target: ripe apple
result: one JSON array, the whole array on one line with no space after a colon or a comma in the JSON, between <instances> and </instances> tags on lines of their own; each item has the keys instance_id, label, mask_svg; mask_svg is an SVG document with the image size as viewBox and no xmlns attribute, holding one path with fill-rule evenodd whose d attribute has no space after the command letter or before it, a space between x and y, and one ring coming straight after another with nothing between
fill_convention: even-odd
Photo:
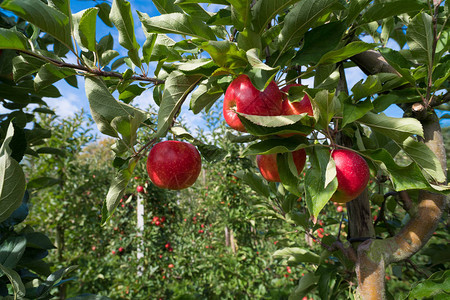
<instances>
[{"instance_id":1,"label":"ripe apple","mask_svg":"<svg viewBox=\"0 0 450 300\"><path fill-rule=\"evenodd\" d=\"M262 92L255 88L247 75L240 75L231 83L227 89L224 97L223 112L226 123L232 128L238 131L246 132L245 128L239 118L237 112L251 115L270 116L280 115L282 110L282 94L274 81L270 82L266 89Z\"/></svg>"},{"instance_id":2,"label":"ripe apple","mask_svg":"<svg viewBox=\"0 0 450 300\"><path fill-rule=\"evenodd\" d=\"M343 149L334 150L331 155L336 165L336 174L338 182L338 188L330 200L340 203L345 203L354 199L363 192L368 183L370 175L367 162L359 155L351 150Z\"/></svg>"},{"instance_id":3,"label":"ripe apple","mask_svg":"<svg viewBox=\"0 0 450 300\"><path fill-rule=\"evenodd\" d=\"M340 204L339 207L338 205L336 209L337 211L338 212L342 212L343 210L343 208Z\"/></svg>"},{"instance_id":4,"label":"ripe apple","mask_svg":"<svg viewBox=\"0 0 450 300\"><path fill-rule=\"evenodd\" d=\"M142 193L144 190L143 186L139 185L136 187L136 190L138 193Z\"/></svg>"},{"instance_id":5,"label":"ripe apple","mask_svg":"<svg viewBox=\"0 0 450 300\"><path fill-rule=\"evenodd\" d=\"M276 155L276 153L273 154L257 155L256 159L258 167L262 175L267 181L276 182L281 182L278 170ZM306 161L306 153L304 149L302 149L292 152L294 162L296 166L298 174L299 175L303 169Z\"/></svg>"},{"instance_id":6,"label":"ripe apple","mask_svg":"<svg viewBox=\"0 0 450 300\"><path fill-rule=\"evenodd\" d=\"M192 144L180 141L163 141L153 146L148 156L147 163L147 171L151 181L157 186L161 188L176 190L187 188L194 184L200 173L201 169L201 158L199 152Z\"/></svg>"},{"instance_id":7,"label":"ripe apple","mask_svg":"<svg viewBox=\"0 0 450 300\"><path fill-rule=\"evenodd\" d=\"M282 94L283 92L282 111L281 115L298 115L303 113L307 113L310 116L314 116L313 111L310 99L309 99L308 95L305 95L301 101L295 102L290 102L287 96L290 88L293 87L297 86L301 86L301 84L289 84L281 89Z\"/></svg>"}]
</instances>

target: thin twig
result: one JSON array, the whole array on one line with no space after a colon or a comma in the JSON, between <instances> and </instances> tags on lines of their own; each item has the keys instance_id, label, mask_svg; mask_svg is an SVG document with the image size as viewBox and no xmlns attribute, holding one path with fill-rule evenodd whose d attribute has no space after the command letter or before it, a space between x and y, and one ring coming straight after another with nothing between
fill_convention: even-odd
<instances>
[{"instance_id":1,"label":"thin twig","mask_svg":"<svg viewBox=\"0 0 450 300\"><path fill-rule=\"evenodd\" d=\"M107 77L113 77L123 79L122 73L108 71L104 71L96 68L92 69L88 67L78 64L67 63L62 61L60 61L47 57L36 54L35 53L21 50L19 52L35 57L39 59L47 61L52 64L59 67L64 67L73 69L77 70L94 75L98 76ZM145 75L134 75L129 79L137 81L145 81L154 83L156 85L164 84L165 81L155 78L148 77Z\"/></svg>"}]
</instances>

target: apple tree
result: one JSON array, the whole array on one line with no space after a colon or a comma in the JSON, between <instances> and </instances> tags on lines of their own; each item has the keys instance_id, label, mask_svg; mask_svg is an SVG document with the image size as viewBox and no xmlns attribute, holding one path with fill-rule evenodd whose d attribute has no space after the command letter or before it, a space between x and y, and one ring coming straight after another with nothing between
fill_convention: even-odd
<instances>
[{"instance_id":1,"label":"apple tree","mask_svg":"<svg viewBox=\"0 0 450 300\"><path fill-rule=\"evenodd\" d=\"M7 49L12 57L15 90L26 84L27 92L41 92L63 78L71 84L75 76L83 76L92 116L101 132L116 139L114 165L117 170L102 207L102 223L108 221L118 205L137 165L145 163L145 156L154 144L171 133L194 144L200 151L204 159L213 161L222 154L220 149L196 139L194 134L180 128L178 119L183 103L189 100L189 107L196 114L207 110L225 94L224 105L225 118L230 126L244 133L231 130L224 138L247 145L246 156L275 154L281 183L270 183L254 172L242 169L237 175L265 199L267 210L300 229L315 240L316 222L330 199L347 201L347 242L341 241L341 231L320 240L323 249L318 257L338 257L342 269L332 270L356 277L357 293L364 299L386 299L385 268L414 256L428 242L443 215L447 202L446 158L443 137L436 109L446 109L450 97L448 91L449 1L397 0L252 0L153 0L160 15L150 17L146 11L136 11L142 29L135 28L136 17L129 2L114 0L111 6L106 3L72 14L69 1L3 0L0 7L13 13L23 21L21 26L0 28L0 49ZM296 298L317 287L322 298L328 298L331 286L327 284L331 273L323 260L310 260L319 254L307 249L289 248L276 254L287 258L293 263L312 263L320 267L301 279L291 297ZM341 181L350 167L341 165L333 155L334 151L347 151L365 159L364 174L369 173L374 185L357 186L358 195L346 192L348 186ZM97 16L118 30L118 42L128 54L119 58L111 34L97 40L95 31ZM157 112L137 109L132 100L150 88L158 108ZM291 152L305 148L307 159L304 174L297 175ZM17 208L25 188L24 182L12 195L2 192L2 202ZM346 69L358 67L368 77L349 87ZM381 203L380 212L389 206L393 223L382 213L374 223L369 199ZM283 112L283 101L291 101L292 106L302 106L305 97L309 99L312 111ZM383 112L393 104L403 109L403 117L388 117ZM18 181L20 175L16 165L11 165L4 182ZM141 46L136 39L136 30L143 30L146 40ZM246 77L246 83L239 84L240 92L233 92L233 80L240 80ZM21 103L14 95L6 95L9 105ZM308 86L291 85L313 77L313 82ZM215 13L205 11L205 5L219 4ZM148 131L146 139L137 139L137 131ZM449 275L440 270L430 281ZM304 206L300 210L294 205L301 196ZM149 122L152 113L157 113L157 123ZM228 122L227 115L231 110L234 122ZM69 61L68 57L75 57L76 63ZM2 156L9 160L8 152Z\"/></svg>"}]
</instances>

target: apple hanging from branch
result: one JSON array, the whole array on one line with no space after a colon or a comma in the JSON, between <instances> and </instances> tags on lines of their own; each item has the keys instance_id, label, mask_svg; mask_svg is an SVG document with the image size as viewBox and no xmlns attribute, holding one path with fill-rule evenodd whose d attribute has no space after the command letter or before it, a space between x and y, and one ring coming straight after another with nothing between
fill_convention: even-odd
<instances>
[{"instance_id":1,"label":"apple hanging from branch","mask_svg":"<svg viewBox=\"0 0 450 300\"><path fill-rule=\"evenodd\" d=\"M301 101L295 102L291 102L288 98L288 94L291 87L301 86L301 84L289 84L282 88L281 91L283 95L282 108L282 115L298 115L303 113L307 113L310 117L314 115L312 106L308 95L305 95Z\"/></svg>"},{"instance_id":2,"label":"apple hanging from branch","mask_svg":"<svg viewBox=\"0 0 450 300\"><path fill-rule=\"evenodd\" d=\"M281 114L282 110L282 94L277 85L274 81L271 81L264 91L261 91L255 88L248 76L243 74L237 77L228 87L224 96L223 113L226 123L232 128L238 131L246 132L245 128L239 118L237 113L242 113L250 115L271 116L276 116Z\"/></svg>"},{"instance_id":3,"label":"apple hanging from branch","mask_svg":"<svg viewBox=\"0 0 450 300\"><path fill-rule=\"evenodd\" d=\"M195 183L201 171L201 158L199 152L192 144L180 141L171 141L158 142L150 151L147 161L147 171L151 181L158 187L167 189L178 190L189 187Z\"/></svg>"},{"instance_id":4,"label":"apple hanging from branch","mask_svg":"<svg viewBox=\"0 0 450 300\"><path fill-rule=\"evenodd\" d=\"M353 151L344 149L333 150L331 155L336 164L336 175L338 183L338 188L330 200L340 203L345 203L354 199L363 192L367 185L370 177L369 167L367 163L360 155Z\"/></svg>"},{"instance_id":5,"label":"apple hanging from branch","mask_svg":"<svg viewBox=\"0 0 450 300\"><path fill-rule=\"evenodd\" d=\"M267 181L274 182L281 182L281 181L278 169L277 160L277 153L272 153L274 154L269 154L257 155L256 159L258 167L262 175ZM303 148L292 152L294 163L297 169L298 175L301 173L305 165L306 159L306 152Z\"/></svg>"}]
</instances>

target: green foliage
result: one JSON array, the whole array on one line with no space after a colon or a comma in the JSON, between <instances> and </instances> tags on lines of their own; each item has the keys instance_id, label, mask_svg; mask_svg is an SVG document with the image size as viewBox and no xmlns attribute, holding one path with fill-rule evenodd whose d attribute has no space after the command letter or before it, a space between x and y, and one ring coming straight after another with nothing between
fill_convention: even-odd
<instances>
[{"instance_id":1,"label":"green foliage","mask_svg":"<svg viewBox=\"0 0 450 300\"><path fill-rule=\"evenodd\" d=\"M114 0L111 6L105 2L72 15L69 1L3 0L0 7L16 16L0 15L0 99L7 113L0 115L0 220L12 237L0 236L8 255L1 257L0 293L17 297L50 297L51 290L71 268L66 266L67 261L81 266L80 277L82 285L70 286L68 293L74 295L94 290L112 297L145 297L150 294L164 298L287 298L295 299L316 292L321 299L350 298L354 284L352 261L330 246L348 233L342 231L351 220L340 218L330 200L338 185L335 166L328 150L338 147L351 148L368 160L373 180L367 188L373 195L372 214L376 214L375 233L383 238L392 236L414 216L414 210L402 210L396 201L399 190L416 196L418 189L447 194L446 173L441 169L442 154L421 141L430 138L426 131L429 122L436 122L434 107L449 111L448 96L439 92L449 88L449 42L448 1L439 7L422 1L261 0L257 1L215 0L153 0L160 15L150 17L145 11L137 13L147 40L141 46L136 38L131 4L124 0ZM231 81L239 74L247 74L257 89L262 90L273 80L281 87L314 76L314 86L296 88L286 96L294 103L308 95L315 115L258 116L239 113L239 117L250 136L227 134L214 114L216 107ZM186 139L197 146L205 159L203 175L193 188L179 193L164 192L145 182L146 193L138 195L129 189L134 177L143 177L145 154L156 141L166 138ZM77 86L77 75L83 75L92 118L101 132L116 139L94 148L96 153L81 153L94 138L82 129L82 118L78 116L68 122L57 121L43 99L61 96L53 84L63 79L72 86ZM15 237L11 228L24 220L28 207L24 200L27 179L29 192L41 202L33 208L36 215L30 222L53 235L59 247L54 260L60 269L51 275L47 265L39 265L42 274L49 276L41 288L32 287L17 267L28 248L48 251L49 241L25 228ZM436 274L414 288L408 283L425 279L422 274L406 274L398 264L389 267L406 295L411 290L410 297L427 297L432 286L447 293L443 276L447 261L424 262L429 253L420 253L418 262ZM256 173L253 154L276 153L282 183L268 183ZM209 112L211 136L185 129L180 121L181 108L187 99L194 114ZM133 216L136 197L145 199L145 210L156 216L166 216L165 225L147 224L145 232L136 234ZM118 31L118 42L128 53L120 58L111 33L97 41L96 17ZM290 151L307 148L308 158L305 171L299 176L292 171L293 163ZM153 88L153 97L158 107L145 111L135 107L132 100ZM280 264L298 265L306 270L297 286L278 268ZM344 71L356 65L371 75L348 88ZM403 109L406 115L401 118L388 117L383 112L393 103ZM123 265L143 274L137 278L124 278ZM207 12L199 3L223 5L216 13ZM364 64L359 58L380 53L374 63ZM169 238L177 246L169 253L163 252ZM398 51L386 47L394 40L402 48ZM108 221L114 224L120 234L113 237ZM67 63L66 54L76 56L77 64ZM136 260L133 254L145 249L144 259ZM440 228L438 239L448 238L448 233ZM274 258L267 255L281 245L285 250L278 249ZM316 234L326 251L318 250ZM277 247L263 238L276 239ZM102 146L114 152L101 153ZM328 226L328 235L318 230ZM375 43L365 42L369 35ZM220 251L219 258L211 249Z\"/></svg>"}]
</instances>

